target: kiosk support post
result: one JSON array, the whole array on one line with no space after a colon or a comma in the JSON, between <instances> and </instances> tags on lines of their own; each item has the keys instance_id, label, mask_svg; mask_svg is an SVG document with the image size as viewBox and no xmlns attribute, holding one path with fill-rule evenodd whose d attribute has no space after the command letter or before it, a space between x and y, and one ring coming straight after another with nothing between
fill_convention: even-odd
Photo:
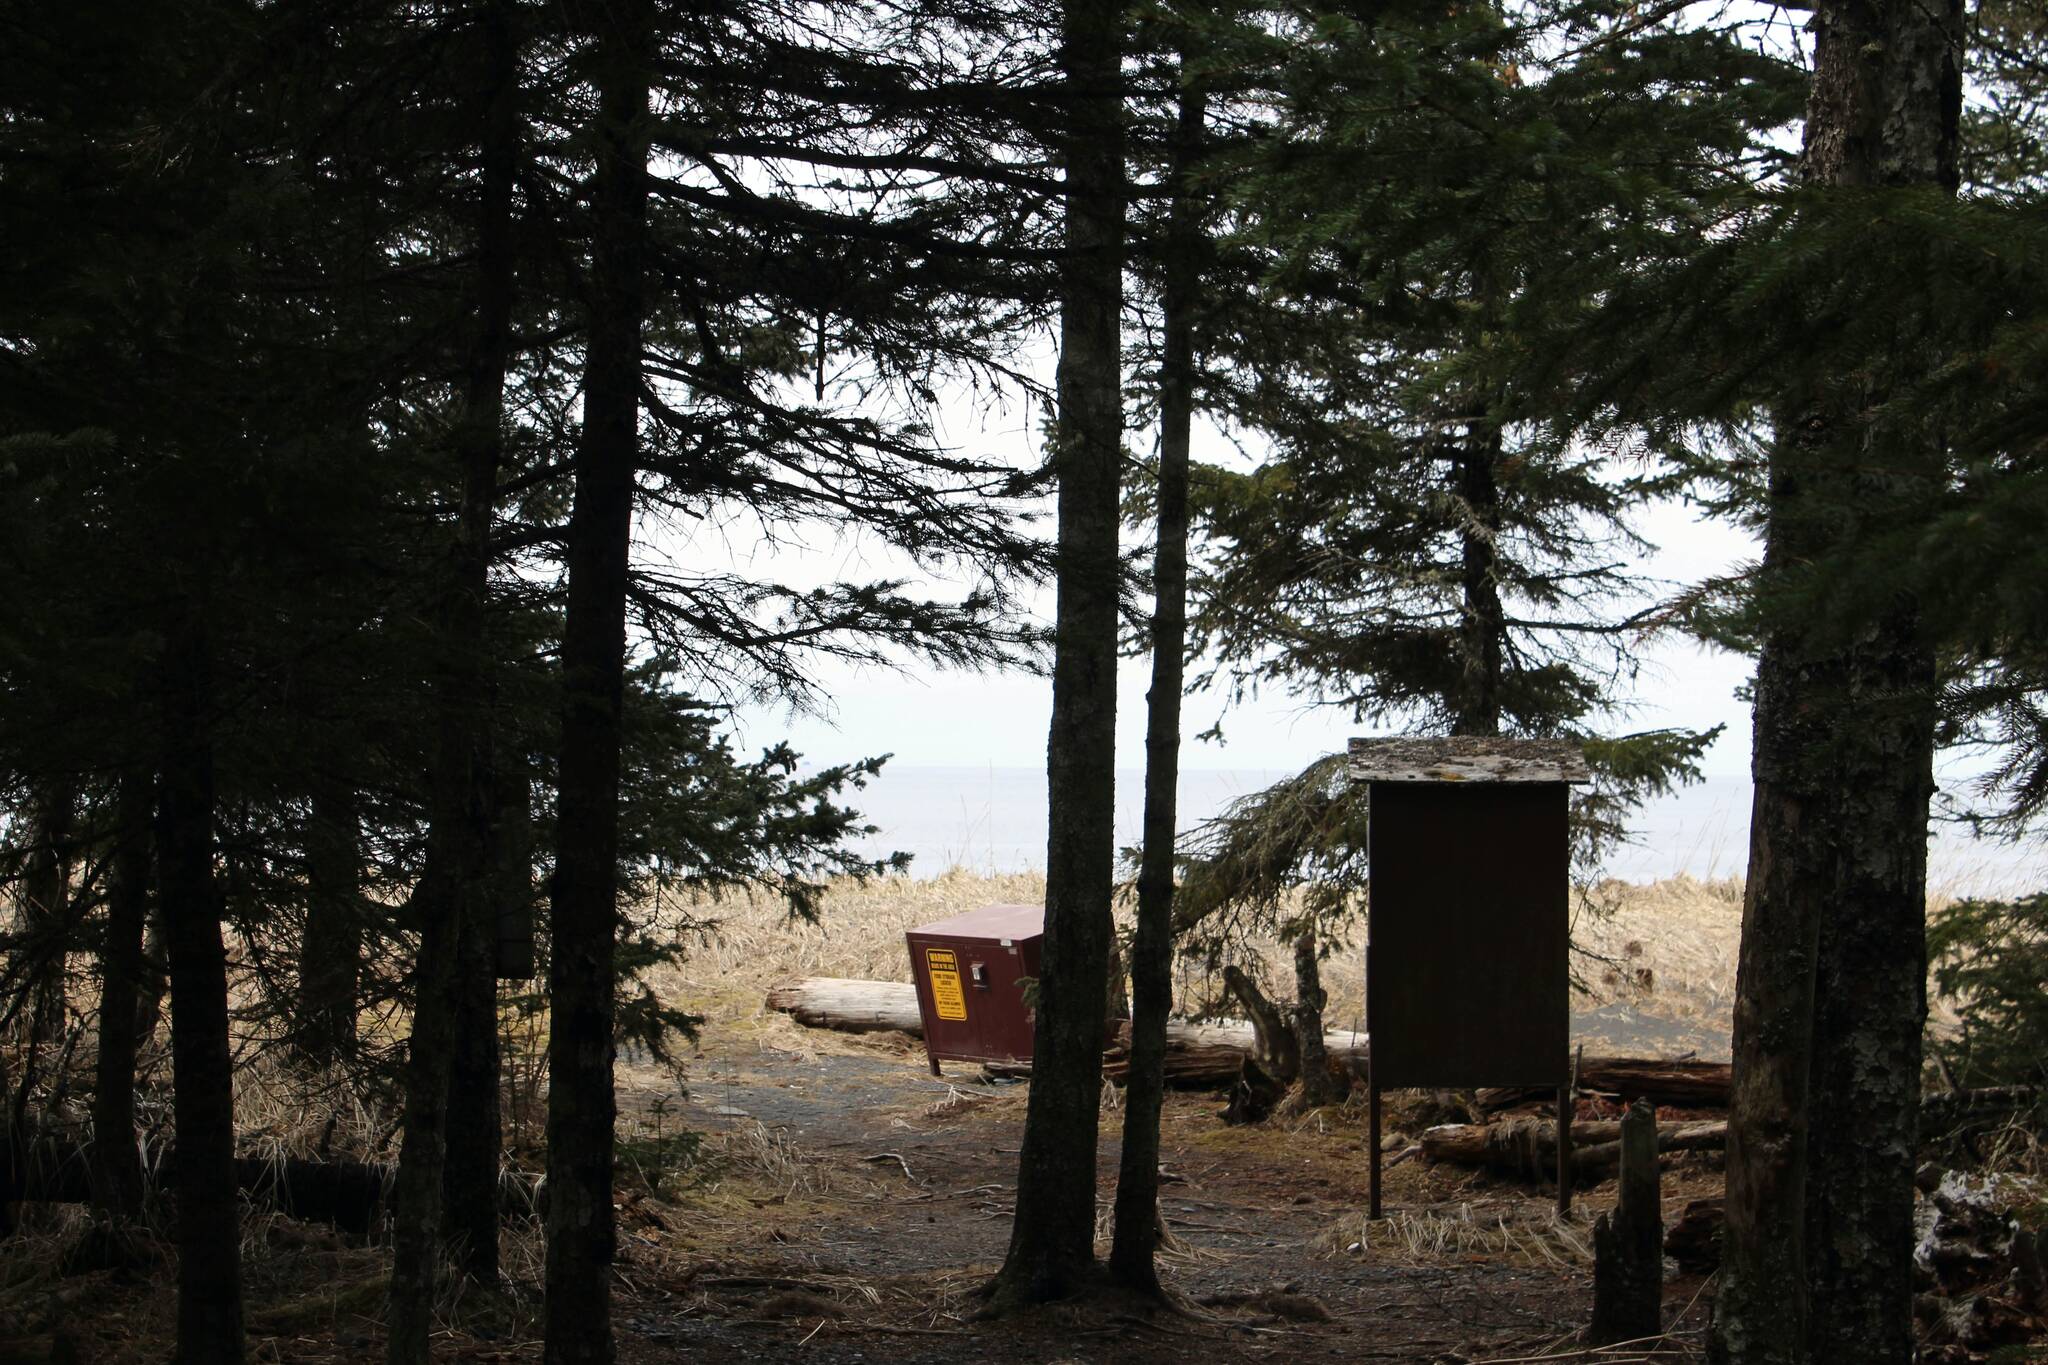
<instances>
[{"instance_id":1,"label":"kiosk support post","mask_svg":"<svg viewBox=\"0 0 2048 1365\"><path fill-rule=\"evenodd\" d=\"M1557 1208L1560 1218L1569 1215L1573 1199L1572 1170L1571 1124L1573 1113L1573 1084L1569 1081L1559 1087L1557 1103L1557 1127L1558 1181Z\"/></svg>"},{"instance_id":2,"label":"kiosk support post","mask_svg":"<svg viewBox=\"0 0 2048 1365\"><path fill-rule=\"evenodd\" d=\"M1375 1221L1382 1219L1382 1173L1381 1128L1382 1122L1381 1093L1376 1080L1369 1083L1369 1133L1368 1137L1369 1155L1369 1219Z\"/></svg>"}]
</instances>

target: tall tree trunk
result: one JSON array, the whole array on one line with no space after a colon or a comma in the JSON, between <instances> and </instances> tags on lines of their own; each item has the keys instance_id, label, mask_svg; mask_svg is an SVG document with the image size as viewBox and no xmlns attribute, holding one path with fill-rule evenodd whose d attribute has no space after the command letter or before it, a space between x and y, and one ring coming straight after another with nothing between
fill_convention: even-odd
<instances>
[{"instance_id":1,"label":"tall tree trunk","mask_svg":"<svg viewBox=\"0 0 2048 1365\"><path fill-rule=\"evenodd\" d=\"M1160 379L1160 423L1151 686L1148 695L1143 846L1137 889L1137 919L1131 954L1132 1028L1124 1123L1109 1266L1113 1281L1144 1293L1159 1293L1155 1256L1159 1240L1158 1169L1167 1021L1172 1005L1171 959L1181 711L1186 633L1188 491L1195 360L1195 310L1200 282L1201 211L1189 178L1201 145L1207 98L1191 80L1185 51L1171 175L1175 197L1170 213L1162 306L1163 349Z\"/></svg>"},{"instance_id":2,"label":"tall tree trunk","mask_svg":"<svg viewBox=\"0 0 2048 1365\"><path fill-rule=\"evenodd\" d=\"M506 922L524 924L529 935L515 956L531 958L532 847L530 791L524 769L505 765L497 774L491 842L492 889L490 910L465 922L458 962L456 1055L451 1080L449 1150L444 1182L445 1236L465 1273L483 1283L495 1282L500 1272L498 1199L502 1147L501 1046L496 1000Z\"/></svg>"},{"instance_id":3,"label":"tall tree trunk","mask_svg":"<svg viewBox=\"0 0 2048 1365\"><path fill-rule=\"evenodd\" d=\"M137 1006L142 965L144 931L150 900L151 851L150 828L155 797L152 775L143 769L128 769L119 777L114 819L114 843L108 887L106 937L102 953L89 1176L96 1209L105 1217L126 1221L140 1215L144 1192L143 1172L136 1142L134 1099L139 1016Z\"/></svg>"},{"instance_id":4,"label":"tall tree trunk","mask_svg":"<svg viewBox=\"0 0 2048 1365\"><path fill-rule=\"evenodd\" d=\"M1855 741L1834 769L1835 826L1843 836L1818 941L1812 1049L1806 1214L1809 1359L1816 1362L1854 1359L1880 1365L1910 1365L1915 1356L1913 1317L1914 1184L1925 1006L1926 839L1935 723L1934 664L1912 622L1900 621L1881 631L1853 663L1848 715Z\"/></svg>"},{"instance_id":5,"label":"tall tree trunk","mask_svg":"<svg viewBox=\"0 0 2048 1365\"><path fill-rule=\"evenodd\" d=\"M534 874L534 829L531 775L525 763L513 755L498 775L498 811L493 832L497 903L495 921L496 937L493 954L494 975L498 979L530 980L536 973L535 931L536 885Z\"/></svg>"},{"instance_id":6,"label":"tall tree trunk","mask_svg":"<svg viewBox=\"0 0 2048 1365\"><path fill-rule=\"evenodd\" d=\"M491 1196L499 1181L503 1143L502 1048L496 984L501 977L528 978L533 974L533 847L531 786L525 767L514 758L497 772L491 845L493 912L466 924L460 963L458 1046L451 1083L450 1153L443 1194L450 1213L444 1233L468 1275L481 1281L492 1282L500 1275L498 1200Z\"/></svg>"},{"instance_id":7,"label":"tall tree trunk","mask_svg":"<svg viewBox=\"0 0 2048 1365\"><path fill-rule=\"evenodd\" d=\"M37 794L30 855L23 875L22 898L25 926L36 962L29 1011L29 1038L36 1043L62 1037L67 1009L66 948L71 936L66 922L70 893L72 844L77 798L73 784L62 779L46 784Z\"/></svg>"},{"instance_id":8,"label":"tall tree trunk","mask_svg":"<svg viewBox=\"0 0 2048 1365\"><path fill-rule=\"evenodd\" d=\"M476 980L476 936L496 929L481 923L495 908L490 834L493 817L491 703L487 629L491 528L503 442L502 413L508 358L513 279L510 237L511 192L517 143L517 45L507 0L489 0L483 27L492 84L481 144L475 297L478 321L456 441L462 490L441 612L438 753L428 860L433 883L424 905L409 1054L406 1129L396 1184L388 1356L393 1365L425 1365L448 1160L450 1077L460 1054L473 1063L478 1044L460 1037L462 1022L477 1028L476 996L494 997L491 977ZM493 1097L488 1116L470 1112L454 1125L464 1138L458 1183L467 1194L484 1168L496 1189L495 1017L487 1002L482 1011ZM480 1257L496 1278L495 1199L484 1198L488 1214L467 1207L468 1256Z\"/></svg>"},{"instance_id":9,"label":"tall tree trunk","mask_svg":"<svg viewBox=\"0 0 2048 1365\"><path fill-rule=\"evenodd\" d=\"M1922 642L1915 604L1900 601L1845 648L1811 645L1811 623L1784 621L1766 632L1755 687L1752 841L1736 999L1724 1262L1712 1346L1714 1358L1744 1365L1854 1359L1901 1365L1912 1360L1911 1220L1925 964L1925 843L1933 738L1933 657ZM1944 184L1953 190L1961 37L1959 5L1823 0L1815 14L1815 71L1806 132L1806 178L1819 186ZM1767 590L1795 567L1852 548L1859 528L1909 509L1938 485L1944 464L1938 433L1898 429L1880 415L1882 375L1859 375L1785 404L1771 461L1764 581ZM1897 337L1892 363L1912 363L1913 338Z\"/></svg>"},{"instance_id":10,"label":"tall tree trunk","mask_svg":"<svg viewBox=\"0 0 2048 1365\"><path fill-rule=\"evenodd\" d=\"M428 1341L438 1281L440 1210L445 1152L449 1068L454 1044L454 963L462 902L452 851L430 850L427 870L411 901L420 919L419 945L412 975L413 1012L408 1047L403 1137L393 1195L393 1254L387 1318L387 1359L395 1365L427 1365L431 1358ZM439 763L449 763L445 733Z\"/></svg>"},{"instance_id":11,"label":"tall tree trunk","mask_svg":"<svg viewBox=\"0 0 2048 1365\"><path fill-rule=\"evenodd\" d=\"M168 952L162 903L160 894L147 910L135 1005L136 1014L135 1033L138 1049L153 1040L162 1017L163 999L169 988Z\"/></svg>"},{"instance_id":12,"label":"tall tree trunk","mask_svg":"<svg viewBox=\"0 0 2048 1365\"><path fill-rule=\"evenodd\" d=\"M498 1078L495 952L501 896L500 801L491 689L479 685L467 723L472 754L464 790L450 805L468 876L459 926L452 992L454 1012L442 1235L465 1274L494 1285L499 1273L497 1186L502 1146ZM484 29L492 96L484 113L477 227L479 328L466 401L463 568L474 606L462 623L474 636L464 642L481 661L488 646L485 619L490 551L488 540L503 451L503 398L509 368L514 285L513 190L519 155L518 38L510 0L489 0Z\"/></svg>"},{"instance_id":13,"label":"tall tree trunk","mask_svg":"<svg viewBox=\"0 0 2048 1365\"><path fill-rule=\"evenodd\" d=\"M1727 1156L1727 1218L1713 1347L1716 1357L1736 1365L1793 1365L1804 1360L1806 1314L1804 1228L1811 1032L1817 947L1824 907L1832 891L1832 868L1805 843L1826 822L1827 778L1813 758L1824 742L1825 717L1801 701L1840 685L1822 662L1801 659L1796 638L1774 633L1760 652L1754 690L1751 835L1732 1033L1733 1071ZM1766 536L1765 571L1781 567L1806 548L1796 544L1786 517L1773 519ZM1773 505L1782 506L1796 490L1781 469L1773 474Z\"/></svg>"},{"instance_id":14,"label":"tall tree trunk","mask_svg":"<svg viewBox=\"0 0 2048 1365\"><path fill-rule=\"evenodd\" d=\"M1831 774L1837 884L1823 916L1817 950L1806 1213L1809 1360L1908 1365L1915 1359L1913 1301L1914 1187L1925 1009L1926 844L1936 717L1936 668L1915 601L1900 601L1848 651L1841 726L1844 742ZM1961 0L1895 1L1875 11L1868 4L1818 10L1814 118L1824 106L1862 139L1876 131L1876 163L1854 173L1886 185L1956 188L1964 25ZM1881 522L1938 497L1947 463L1941 432L1881 416L1882 391L1873 391L1856 432L1858 513ZM1892 369L1906 372L1929 365L1922 338L1903 333L1893 338ZM1864 108L1874 78L1882 93L1874 108ZM1843 162L1861 159L1845 144Z\"/></svg>"},{"instance_id":15,"label":"tall tree trunk","mask_svg":"<svg viewBox=\"0 0 2048 1365\"><path fill-rule=\"evenodd\" d=\"M352 1050L355 1044L363 927L361 900L362 856L356 795L344 779L323 772L314 783L306 832L307 916L301 947L299 1017L295 1043L300 1054L314 1063L327 1063Z\"/></svg>"},{"instance_id":16,"label":"tall tree trunk","mask_svg":"<svg viewBox=\"0 0 2048 1365\"><path fill-rule=\"evenodd\" d=\"M1121 402L1119 325L1124 201L1122 120L1119 94L1123 7L1108 0L1067 0L1062 9L1061 66L1068 88L1065 158L1066 231L1054 462L1058 478L1058 556L1052 715L1048 743L1049 824L1043 949L1030 1095L1020 1153L1017 1210L1006 1261L993 1287L999 1303L1042 1301L1071 1294L1099 1273L1093 1247L1103 1014L1111 920Z\"/></svg>"},{"instance_id":17,"label":"tall tree trunk","mask_svg":"<svg viewBox=\"0 0 2048 1365\"><path fill-rule=\"evenodd\" d=\"M243 1359L244 1335L239 1265L239 1207L234 1162L233 1072L229 1028L222 897L214 874L216 816L212 660L203 609L188 603L169 629L159 672L165 695L163 751L156 831L163 918L170 973L175 1124L177 1133L178 1365L235 1365Z\"/></svg>"},{"instance_id":18,"label":"tall tree trunk","mask_svg":"<svg viewBox=\"0 0 2048 1365\"><path fill-rule=\"evenodd\" d=\"M1469 521L1461 528L1460 685L1452 732L1459 735L1492 736L1500 734L1500 697L1506 625L1497 577L1501 512L1497 472L1503 438L1498 423L1487 421L1477 426L1453 452L1458 491Z\"/></svg>"},{"instance_id":19,"label":"tall tree trunk","mask_svg":"<svg viewBox=\"0 0 2048 1365\"><path fill-rule=\"evenodd\" d=\"M499 1081L500 1064L495 963L499 906L504 894L499 831L494 827L489 851L490 897L472 906L461 927L453 989L455 1020L443 1189L443 1239L463 1273L482 1284L496 1284L500 1273L498 1199L502 1133ZM495 811L502 816L503 806L493 801Z\"/></svg>"},{"instance_id":20,"label":"tall tree trunk","mask_svg":"<svg viewBox=\"0 0 2048 1365\"><path fill-rule=\"evenodd\" d=\"M591 193L592 251L582 432L576 459L575 503L567 539L568 603L562 654L564 706L558 774L557 850L553 894L547 1141L548 1179L545 1360L551 1365L612 1360L609 1287L616 1240L613 1216L614 1014L625 617L643 355L641 330L645 303L648 105L655 36L653 7L647 0L619 0L590 10L596 19L598 107L592 140L597 161Z\"/></svg>"}]
</instances>

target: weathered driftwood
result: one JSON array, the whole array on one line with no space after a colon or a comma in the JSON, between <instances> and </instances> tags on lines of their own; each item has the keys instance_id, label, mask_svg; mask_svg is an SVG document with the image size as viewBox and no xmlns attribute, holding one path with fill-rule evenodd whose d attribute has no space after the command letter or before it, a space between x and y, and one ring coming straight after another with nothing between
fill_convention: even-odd
<instances>
[{"instance_id":1,"label":"weathered driftwood","mask_svg":"<svg viewBox=\"0 0 2048 1365\"><path fill-rule=\"evenodd\" d=\"M824 977L814 977L778 985L769 991L766 1001L768 1009L789 1015L805 1026L853 1033L899 1031L922 1037L922 1026L915 986L905 983Z\"/></svg>"},{"instance_id":2,"label":"weathered driftwood","mask_svg":"<svg viewBox=\"0 0 2048 1365\"><path fill-rule=\"evenodd\" d=\"M1725 1108L1729 1102L1732 1068L1726 1063L1585 1056L1578 1067L1577 1089L1581 1093L1612 1094L1627 1102L1643 1097L1654 1104L1693 1108ZM1549 1088L1503 1087L1477 1090L1476 1099L1482 1112L1491 1113L1523 1103L1551 1099L1555 1092Z\"/></svg>"},{"instance_id":3,"label":"weathered driftwood","mask_svg":"<svg viewBox=\"0 0 2048 1365\"><path fill-rule=\"evenodd\" d=\"M808 1026L851 1032L897 1031L923 1036L915 989L911 984L836 978L809 978L776 986L767 996L767 1006ZM1251 1024L1232 1021L1200 1024L1169 1020L1166 1071L1169 1084L1190 1088L1222 1087L1235 1083L1244 1057L1258 1052L1258 1035ZM1362 1072L1368 1055L1366 1034L1340 1030L1326 1033L1325 1045L1333 1061ZM1128 1025L1121 1027L1117 1043L1105 1053L1104 1076L1119 1083L1128 1073ZM1029 1075L1027 1063L991 1066L997 1074Z\"/></svg>"},{"instance_id":4,"label":"weathered driftwood","mask_svg":"<svg viewBox=\"0 0 2048 1365\"><path fill-rule=\"evenodd\" d=\"M1290 1082L1301 1073L1301 1045L1282 1007L1269 1000L1251 977L1234 963L1223 966L1224 987L1248 1017L1256 1038L1252 1059L1270 1077L1283 1083Z\"/></svg>"},{"instance_id":5,"label":"weathered driftwood","mask_svg":"<svg viewBox=\"0 0 2048 1365\"><path fill-rule=\"evenodd\" d=\"M1167 1027L1167 1049L1164 1062L1167 1085L1184 1089L1214 1089L1237 1084L1245 1061L1258 1055L1259 1041L1253 1025L1234 1021L1200 1024L1171 1019ZM1347 1031L1326 1032L1325 1045L1333 1062L1362 1075L1369 1053L1366 1034ZM1114 1083L1123 1084L1129 1072L1129 1025L1120 1024L1116 1042L1104 1053L1103 1076ZM989 1069L999 1075L1029 1076L1029 1063L992 1065Z\"/></svg>"},{"instance_id":6,"label":"weathered driftwood","mask_svg":"<svg viewBox=\"0 0 2048 1365\"><path fill-rule=\"evenodd\" d=\"M245 1157L235 1159L238 1189L286 1215L304 1221L321 1222L358 1235L369 1233L379 1225L395 1178L395 1166L384 1163ZM0 1202L86 1203L92 1199L84 1145L43 1140L8 1152L0 1142ZM500 1178L499 1207L510 1214L538 1212L537 1190L532 1180L507 1171ZM156 1187L175 1191L177 1166L174 1153L168 1153L151 1178Z\"/></svg>"},{"instance_id":7,"label":"weathered driftwood","mask_svg":"<svg viewBox=\"0 0 2048 1365\"><path fill-rule=\"evenodd\" d=\"M1288 1085L1269 1074L1254 1057L1246 1056L1242 1058L1238 1077L1230 1087L1227 1106L1220 1116L1226 1125L1236 1126L1260 1123L1270 1116L1287 1094Z\"/></svg>"},{"instance_id":8,"label":"weathered driftwood","mask_svg":"<svg viewBox=\"0 0 2048 1365\"><path fill-rule=\"evenodd\" d=\"M1626 1341L1641 1341L1661 1335L1663 1260L1657 1126L1650 1103L1637 1100L1621 1123L1618 1200L1614 1211L1601 1214L1594 1224L1595 1267L1594 1302L1587 1343L1600 1347Z\"/></svg>"},{"instance_id":9,"label":"weathered driftwood","mask_svg":"<svg viewBox=\"0 0 2048 1365\"><path fill-rule=\"evenodd\" d=\"M1532 1179L1554 1177L1556 1165L1557 1124L1546 1115L1486 1124L1450 1124L1430 1128L1422 1134L1420 1146L1425 1161L1475 1166ZM1615 1121L1575 1122L1571 1127L1573 1179L1601 1178L1620 1164L1622 1124ZM1688 1124L1668 1123L1657 1126L1657 1146L1660 1151L1715 1150L1725 1146L1727 1126L1723 1121Z\"/></svg>"}]
</instances>

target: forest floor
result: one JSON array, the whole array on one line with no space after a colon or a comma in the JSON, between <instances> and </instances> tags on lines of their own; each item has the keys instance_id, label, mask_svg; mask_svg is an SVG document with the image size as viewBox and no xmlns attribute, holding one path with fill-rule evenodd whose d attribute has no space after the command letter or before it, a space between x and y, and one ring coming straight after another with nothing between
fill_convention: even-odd
<instances>
[{"instance_id":1,"label":"forest floor","mask_svg":"<svg viewBox=\"0 0 2048 1365\"><path fill-rule=\"evenodd\" d=\"M1698 1343L1708 1300L1696 1279L1666 1285L1674 1333L1649 1354L1576 1352L1571 1339L1590 1311L1590 1220L1613 1201L1612 1182L1587 1191L1563 1221L1545 1187L1410 1160L1387 1171L1385 1221L1367 1224L1365 1118L1358 1103L1243 1128L1223 1124L1220 1094L1170 1094L1163 1125L1163 1214L1173 1239L1161 1276L1184 1306L1168 1313L1111 1297L983 1323L977 1292L999 1265L1009 1234L1027 1087L982 1082L975 1067L933 1079L917 1041L898 1035L857 1038L805 1029L762 1005L769 984L808 974L907 980L901 931L978 904L1037 900L1040 880L953 875L836 886L819 925L791 925L770 899L727 901L685 967L655 977L663 998L706 1016L701 1036L675 1072L632 1055L621 1059L617 1333L626 1365L671 1361L960 1362L1374 1361L1687 1360ZM1607 915L1581 915L1574 1036L1596 1052L1724 1057L1740 899L1736 884L1679 882L1605 890ZM144 1362L164 1359L173 1323L174 1288L165 1264L141 1274L61 1272L84 1215L43 1205L0 1250L0 1361ZM387 1248L252 1210L242 1244L253 1358L262 1361L381 1361ZM512 1221L504 1237L505 1291L445 1299L436 1351L450 1361L538 1361L539 1234L531 1221ZM320 1105L266 1090L261 1071L240 1081L248 1148L311 1156L335 1131ZM539 1088L529 1065L538 1035L513 1048L506 1118L514 1163L538 1169ZM1339 947L1325 969L1332 1027L1350 1027L1361 998L1360 953ZM1685 1156L1666 1173L1667 1218L1721 1187L1713 1156ZM1122 1118L1117 1091L1106 1087L1099 1166L1104 1210L1113 1188ZM392 1115L373 1108L345 1118L367 1157L389 1158ZM1447 1116L1417 1096L1389 1104L1390 1145ZM1278 993L1289 993L1278 945L1252 945ZM1210 988L1191 975L1178 984L1189 1007Z\"/></svg>"},{"instance_id":2,"label":"forest floor","mask_svg":"<svg viewBox=\"0 0 2048 1365\"><path fill-rule=\"evenodd\" d=\"M1629 1352L1582 1356L1570 1346L1590 1307L1590 1219L1613 1201L1612 1182L1587 1192L1561 1221L1550 1192L1457 1169L1407 1162L1387 1172L1384 1222L1366 1222L1364 1116L1351 1106L1236 1128L1221 1122L1219 1095L1172 1094L1162 1127L1163 1213L1175 1247L1162 1257L1162 1276L1187 1310L1163 1313L1114 1297L991 1323L976 1321L977 1290L1000 1265L1010 1229L1025 1087L930 1076L914 1040L822 1038L812 1050L722 1038L712 1030L691 1067L689 1096L675 1101L652 1072L636 1068L628 1121L648 1144L677 1122L712 1135L714 1150L748 1155L725 1177L711 1158L703 1191L639 1192L624 1199L620 1354L631 1363L682 1359L947 1362L1182 1362L1193 1352L1215 1361L1506 1361L1532 1358L1631 1360ZM1676 1280L1666 1288L1677 1321L1655 1360L1673 1360L1705 1323L1701 1281ZM1666 1176L1670 1215L1721 1184L1708 1158L1688 1158ZM1122 1124L1113 1089L1103 1111L1099 1196L1106 1220ZM1418 1104L1393 1108L1390 1132L1415 1131L1433 1117Z\"/></svg>"}]
</instances>

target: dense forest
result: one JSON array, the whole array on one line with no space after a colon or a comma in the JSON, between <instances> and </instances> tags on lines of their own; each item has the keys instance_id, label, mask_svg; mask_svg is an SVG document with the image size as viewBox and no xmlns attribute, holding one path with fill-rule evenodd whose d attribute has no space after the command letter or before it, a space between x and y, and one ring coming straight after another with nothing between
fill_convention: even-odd
<instances>
[{"instance_id":1,"label":"dense forest","mask_svg":"<svg viewBox=\"0 0 2048 1365\"><path fill-rule=\"evenodd\" d=\"M883 760L820 768L734 739L735 706L821 707L820 665L1039 671L1051 686L1044 951L1006 1257L975 1295L996 1323L1110 1295L1127 1313L1185 1313L1162 1204L1161 1118L1177 971L1265 933L1293 952L1300 1038L1321 1057L1321 964L1347 942L1368 884L1363 796L1331 758L1189 834L1175 805L1186 695L1291 694L1353 728L1578 744L1595 777L1573 800L1574 862L1588 881L1640 802L1695 777L1712 732L1630 729L1629 690L1646 640L1686 636L1753 657L1753 805L1733 1020L1721 1266L1703 1350L1732 1365L1913 1362L1924 1089L2010 1093L2038 1126L2048 1040L2048 904L1966 900L1929 919L1927 844L1938 755L1971 760L1960 812L1997 838L2029 838L2048 796L2048 19L2026 0L1818 0L1790 7L1597 0L1005 4L1005 0L621 0L51 5L0 4L0 765L5 1231L20 1249L57 1226L76 1272L173 1279L180 1365L252 1360L251 1192L357 1235L384 1260L378 1349L395 1365L445 1356L450 1304L506 1293L538 1313L546 1362L620 1360L620 1050L684 1066L702 1002L670 988L734 896L772 899L797 933L843 884L894 880L905 860L863 858L860 790ZM1676 503L1755 534L1761 559L1713 582L1640 584L1642 514ZM1143 844L1120 863L1113 832L1116 671L1149 657ZM256 1075L328 1132L371 1114L363 1151L264 1160L245 1113ZM1023 461L947 426L959 404L1024 404L1044 422ZM830 582L783 581L774 549L853 543ZM1105 1096L1103 1004L1127 988L1128 1070ZM532 1072L545 1119L517 1153L509 1078ZM1975 1007L1930 1046L1929 978ZM1348 1081L1313 1059L1299 1070L1308 1104L1342 1104ZM506 1220L538 1216L536 1264L504 1264ZM1119 1116L1121 1162L1099 1160L1106 1104ZM47 1359L84 1350L45 1322Z\"/></svg>"}]
</instances>

